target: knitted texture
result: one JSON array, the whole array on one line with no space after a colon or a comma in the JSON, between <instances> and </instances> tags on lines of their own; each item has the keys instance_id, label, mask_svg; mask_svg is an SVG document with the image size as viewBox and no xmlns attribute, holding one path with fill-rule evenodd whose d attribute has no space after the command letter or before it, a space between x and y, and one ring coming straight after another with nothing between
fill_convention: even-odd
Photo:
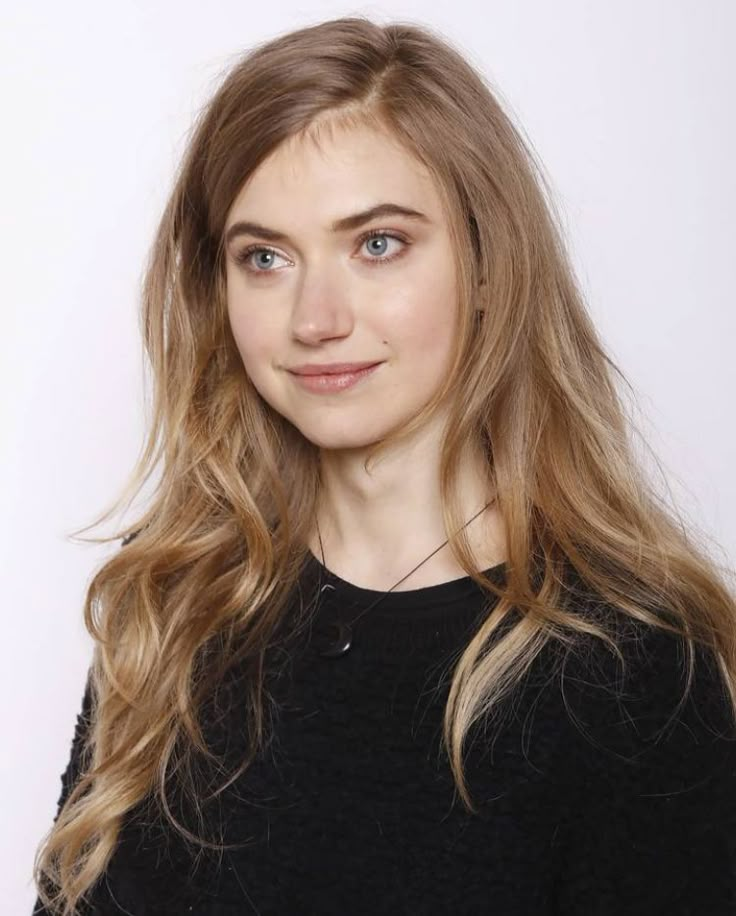
<instances>
[{"instance_id":1,"label":"knitted texture","mask_svg":"<svg viewBox=\"0 0 736 916\"><path fill-rule=\"evenodd\" d=\"M333 576L311 626L285 650L274 648L268 682L273 736L256 762L217 801L224 839L237 847L198 858L164 824L155 829L132 812L109 868L92 897L89 914L236 916L247 914L460 914L594 916L652 914L725 916L736 913L736 735L725 688L713 657L699 648L694 685L683 708L675 709L684 689L683 646L675 636L627 619L613 608L595 608L616 624L626 668L600 643L589 638L573 653L550 641L500 714L472 728L466 747L467 775L477 814L466 813L456 793L441 741L442 718L454 662L493 603L469 577L424 588L391 593L356 624L352 648L340 658L322 658L332 620L351 620L380 595ZM227 682L218 701L226 713L209 723L208 736L234 765L246 753L238 677ZM61 804L73 784L89 705L87 697L62 783ZM302 594L312 595L329 574L311 555L299 586ZM500 584L506 572L503 563L486 572ZM593 612L581 599L580 614Z\"/></svg>"}]
</instances>

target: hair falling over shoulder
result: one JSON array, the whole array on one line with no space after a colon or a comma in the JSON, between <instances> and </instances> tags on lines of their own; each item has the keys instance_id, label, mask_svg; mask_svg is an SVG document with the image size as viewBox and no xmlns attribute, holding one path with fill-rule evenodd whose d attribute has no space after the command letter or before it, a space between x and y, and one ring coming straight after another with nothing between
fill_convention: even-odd
<instances>
[{"instance_id":1,"label":"hair falling over shoulder","mask_svg":"<svg viewBox=\"0 0 736 916\"><path fill-rule=\"evenodd\" d=\"M195 753L210 754L201 729L203 705L235 661L247 663L247 720L252 759L268 733L262 688L263 654L282 621L302 567L319 492L318 450L261 399L243 369L227 320L223 258L226 215L244 181L281 142L298 136L315 141L336 125L371 124L394 135L432 171L442 192L456 248L460 324L452 374L406 435L419 426L447 394L455 406L442 452L441 487L452 551L467 573L498 600L455 666L445 714L444 742L461 799L473 811L463 772L463 743L470 728L509 694L546 642L595 637L616 646L607 629L578 613L566 569L592 594L633 617L714 649L736 707L736 604L725 571L654 489L635 452L635 427L615 382L624 378L607 354L586 311L543 171L486 81L447 40L425 26L352 17L327 21L278 36L251 49L230 68L196 121L149 253L141 295L143 339L151 367L152 407L145 445L125 492L99 523L160 468L148 509L124 532L126 543L95 573L86 596L83 619L95 645L89 683L89 720L79 772L36 856L34 878L51 911L71 916L108 865L127 812L150 796L187 839L206 846L211 842L176 819L167 792L174 771L182 783ZM475 570L465 535L453 469L470 438L480 442L487 458L488 480L506 527L508 580L502 589ZM513 609L519 619L497 638Z\"/></svg>"}]
</instances>

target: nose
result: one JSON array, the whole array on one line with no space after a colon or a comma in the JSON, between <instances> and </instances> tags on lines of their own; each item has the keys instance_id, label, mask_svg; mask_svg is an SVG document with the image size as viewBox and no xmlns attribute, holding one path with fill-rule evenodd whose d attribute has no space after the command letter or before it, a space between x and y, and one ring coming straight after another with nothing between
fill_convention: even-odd
<instances>
[{"instance_id":1,"label":"nose","mask_svg":"<svg viewBox=\"0 0 736 916\"><path fill-rule=\"evenodd\" d=\"M349 336L354 326L354 312L350 300L349 292L344 283L340 283L337 276L326 276L323 270L319 276L315 273L305 275L302 283L297 291L291 318L291 332L294 339L306 344L314 344L330 338Z\"/></svg>"}]
</instances>

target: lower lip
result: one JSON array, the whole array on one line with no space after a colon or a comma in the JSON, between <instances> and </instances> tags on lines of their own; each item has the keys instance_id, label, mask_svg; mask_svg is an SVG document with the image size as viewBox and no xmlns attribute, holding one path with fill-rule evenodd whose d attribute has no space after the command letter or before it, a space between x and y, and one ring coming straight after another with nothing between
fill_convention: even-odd
<instances>
[{"instance_id":1,"label":"lower lip","mask_svg":"<svg viewBox=\"0 0 736 916\"><path fill-rule=\"evenodd\" d=\"M325 375L306 375L292 374L297 383L308 390L319 393L325 393L338 392L351 387L369 375L382 364L378 363L355 372Z\"/></svg>"}]
</instances>

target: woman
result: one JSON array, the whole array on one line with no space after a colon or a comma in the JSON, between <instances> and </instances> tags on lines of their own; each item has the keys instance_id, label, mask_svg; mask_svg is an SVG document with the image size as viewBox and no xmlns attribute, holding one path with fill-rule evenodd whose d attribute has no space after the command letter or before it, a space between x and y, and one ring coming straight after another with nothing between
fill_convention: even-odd
<instances>
[{"instance_id":1,"label":"woman","mask_svg":"<svg viewBox=\"0 0 736 916\"><path fill-rule=\"evenodd\" d=\"M589 319L532 157L483 80L453 48L428 29L347 17L283 35L252 50L232 69L198 120L154 243L144 285L143 326L155 384L153 426L133 483L140 486L159 461L162 473L149 506L91 582L84 611L96 649L54 824L37 857L38 913L295 913L720 914L736 909L736 603L719 570L651 491L638 465L609 359Z\"/></svg>"}]
</instances>

